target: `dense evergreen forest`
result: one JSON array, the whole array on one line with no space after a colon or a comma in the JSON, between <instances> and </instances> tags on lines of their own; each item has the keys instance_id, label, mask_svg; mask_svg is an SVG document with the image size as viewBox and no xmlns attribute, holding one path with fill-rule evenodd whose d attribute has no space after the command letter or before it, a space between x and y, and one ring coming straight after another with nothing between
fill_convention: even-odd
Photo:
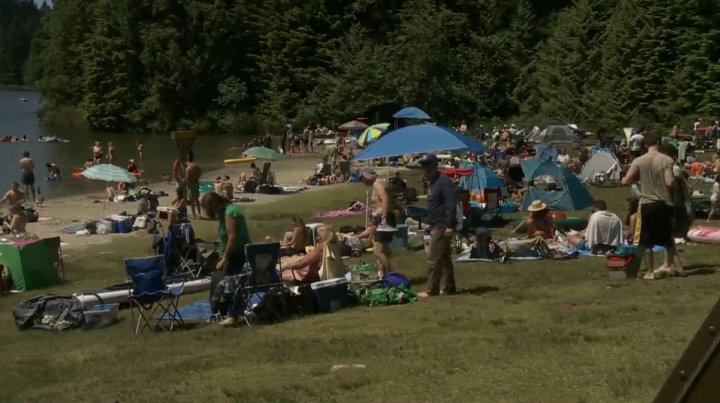
<instances>
[{"instance_id":1,"label":"dense evergreen forest","mask_svg":"<svg viewBox=\"0 0 720 403\"><path fill-rule=\"evenodd\" d=\"M33 41L40 27L41 14L49 10L45 3L39 9L32 0L0 0L0 86L11 85L20 85L37 80L39 77L36 63L39 49Z\"/></svg>"},{"instance_id":2,"label":"dense evergreen forest","mask_svg":"<svg viewBox=\"0 0 720 403\"><path fill-rule=\"evenodd\" d=\"M400 106L415 105L429 111L439 122L478 121L510 117L523 124L552 114L581 124L615 127L651 122L666 125L699 117L716 118L720 113L720 2L713 0L193 0L56 0L36 35L25 17L0 13L0 77L35 79L46 100L43 116L50 120L61 111L76 110L94 129L164 132L180 127L239 132L279 126L291 118L297 122L333 120L338 123L360 114L385 119ZM22 55L31 55L39 47L39 70L28 76L28 63L21 63ZM26 1L0 0L0 6L18 11L29 7ZM5 22L8 17L25 28L9 35Z\"/></svg>"}]
</instances>

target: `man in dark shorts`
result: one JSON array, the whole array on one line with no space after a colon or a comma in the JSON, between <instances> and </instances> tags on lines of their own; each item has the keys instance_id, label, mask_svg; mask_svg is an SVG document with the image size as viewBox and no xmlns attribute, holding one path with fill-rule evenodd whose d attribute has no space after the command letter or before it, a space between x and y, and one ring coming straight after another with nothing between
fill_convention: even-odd
<instances>
[{"instance_id":1,"label":"man in dark shorts","mask_svg":"<svg viewBox=\"0 0 720 403\"><path fill-rule=\"evenodd\" d=\"M644 279L651 280L666 274L679 274L681 269L675 266L676 251L672 234L672 225L673 211L671 192L674 180L672 169L674 161L666 155L659 152L659 137L653 133L645 133L643 141L648 149L647 153L633 160L628 172L622 180L623 185L638 183L640 190L639 198L640 206L636 230L640 233L638 246L644 257L647 270ZM652 249L656 245L665 247L666 251L664 262L658 269L654 271L654 255Z\"/></svg>"},{"instance_id":2,"label":"man in dark shorts","mask_svg":"<svg viewBox=\"0 0 720 403\"><path fill-rule=\"evenodd\" d=\"M30 152L25 151L22 158L19 162L20 167L22 171L21 184L25 186L25 194L31 194L34 202L36 199L35 185L34 168L35 168L34 161L30 157Z\"/></svg>"},{"instance_id":3,"label":"man in dark shorts","mask_svg":"<svg viewBox=\"0 0 720 403\"><path fill-rule=\"evenodd\" d=\"M438 168L438 158L433 154L425 154L420 160L425 176L430 181L427 193L427 211L429 228L431 236L428 255L428 283L425 291L419 293L418 297L428 297L438 295L440 291L440 285L444 278L445 285L442 294L454 294L456 290L453 265L451 257L451 243L457 223L457 212L456 191L450 178L440 172Z\"/></svg>"},{"instance_id":4,"label":"man in dark shorts","mask_svg":"<svg viewBox=\"0 0 720 403\"><path fill-rule=\"evenodd\" d=\"M372 189L372 194L370 198L371 217L371 221L368 226L374 227L373 246L373 252L376 258L378 271L381 277L391 271L390 252L389 244L393 239L397 230L397 218L394 212L395 208L394 200L391 196L384 181L378 180L377 175L373 170L368 168L363 170L361 174L363 183Z\"/></svg>"}]
</instances>

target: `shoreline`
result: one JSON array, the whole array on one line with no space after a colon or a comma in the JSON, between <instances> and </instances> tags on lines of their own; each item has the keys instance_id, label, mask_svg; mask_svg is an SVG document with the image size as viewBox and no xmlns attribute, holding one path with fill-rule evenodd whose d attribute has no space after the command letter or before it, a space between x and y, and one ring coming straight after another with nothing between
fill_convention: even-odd
<instances>
[{"instance_id":1,"label":"shoreline","mask_svg":"<svg viewBox=\"0 0 720 403\"><path fill-rule=\"evenodd\" d=\"M111 242L116 236L136 236L137 231L126 234L80 236L61 233L62 229L72 225L100 219L115 214L126 212L131 215L135 213L137 206L136 202L121 203L103 202L105 198L104 187L98 180L98 191L46 199L40 208L36 203L32 203L41 216L40 221L28 224L27 231L42 238L61 236L64 247L74 248ZM273 162L272 168L280 185L292 187L306 187L299 182L313 173L322 154L313 153L287 157L282 160ZM326 185L324 186L307 186L302 192L276 195L236 193L236 197L251 197L255 202L241 203L241 205L250 206L261 203L266 203L288 198L303 192L314 192L339 185ZM238 166L228 166L202 173L201 181L214 181L214 177L229 175L232 183L236 184L241 172L249 173L249 164ZM160 206L168 206L174 197L175 183L161 182L149 182L146 186L155 191L163 191L170 196L160 197Z\"/></svg>"}]
</instances>

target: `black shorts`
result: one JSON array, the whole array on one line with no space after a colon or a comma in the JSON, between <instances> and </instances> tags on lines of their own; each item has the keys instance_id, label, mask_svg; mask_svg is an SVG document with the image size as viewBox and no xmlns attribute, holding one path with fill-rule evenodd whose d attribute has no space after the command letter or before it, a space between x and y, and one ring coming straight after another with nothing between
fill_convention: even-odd
<instances>
[{"instance_id":1,"label":"black shorts","mask_svg":"<svg viewBox=\"0 0 720 403\"><path fill-rule=\"evenodd\" d=\"M32 172L23 172L21 179L21 184L26 185L33 185L35 184L35 180L34 173Z\"/></svg>"},{"instance_id":2,"label":"black shorts","mask_svg":"<svg viewBox=\"0 0 720 403\"><path fill-rule=\"evenodd\" d=\"M673 207L663 202L653 202L640 205L640 231L639 246L650 248L657 246L669 247L674 245L674 240L672 234L672 229Z\"/></svg>"},{"instance_id":3,"label":"black shorts","mask_svg":"<svg viewBox=\"0 0 720 403\"><path fill-rule=\"evenodd\" d=\"M390 231L378 231L376 227L373 239L374 242L386 243L390 243L393 239L396 232ZM394 213L389 213L385 218L386 224L392 227L397 227L397 221ZM382 216L375 216L374 221L376 226L379 226L382 221Z\"/></svg>"}]
</instances>

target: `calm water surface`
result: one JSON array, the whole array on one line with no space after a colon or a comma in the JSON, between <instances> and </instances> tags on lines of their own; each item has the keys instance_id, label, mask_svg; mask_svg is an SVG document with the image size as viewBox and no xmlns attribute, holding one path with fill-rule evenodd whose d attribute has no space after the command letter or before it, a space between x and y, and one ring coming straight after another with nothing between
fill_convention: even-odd
<instances>
[{"instance_id":1,"label":"calm water surface","mask_svg":"<svg viewBox=\"0 0 720 403\"><path fill-rule=\"evenodd\" d=\"M0 90L0 137L27 135L32 141L27 143L0 143L0 191L4 192L12 182L20 179L19 159L24 151L29 151L37 166L35 173L37 185L44 196L59 196L102 191L104 184L84 179L73 178L70 174L91 156L91 148L94 141L100 141L106 153L108 140L114 143L117 151L116 164L125 167L129 159L135 157L141 169L145 169L145 177L152 182L161 180L163 172L170 174L172 161L177 157L178 152L175 144L168 135L147 135L128 133L118 134L96 133L42 126L36 114L41 105L41 95L35 91L9 90ZM241 143L241 138L236 136L199 136L194 147L195 160L200 164L204 171L221 168L228 149ZM47 162L54 162L61 168L64 180L60 183L51 183L44 181ZM55 143L43 144L36 141L40 136L55 136L71 141L68 143ZM136 150L136 143L141 138L144 143L145 167L138 161Z\"/></svg>"}]
</instances>

